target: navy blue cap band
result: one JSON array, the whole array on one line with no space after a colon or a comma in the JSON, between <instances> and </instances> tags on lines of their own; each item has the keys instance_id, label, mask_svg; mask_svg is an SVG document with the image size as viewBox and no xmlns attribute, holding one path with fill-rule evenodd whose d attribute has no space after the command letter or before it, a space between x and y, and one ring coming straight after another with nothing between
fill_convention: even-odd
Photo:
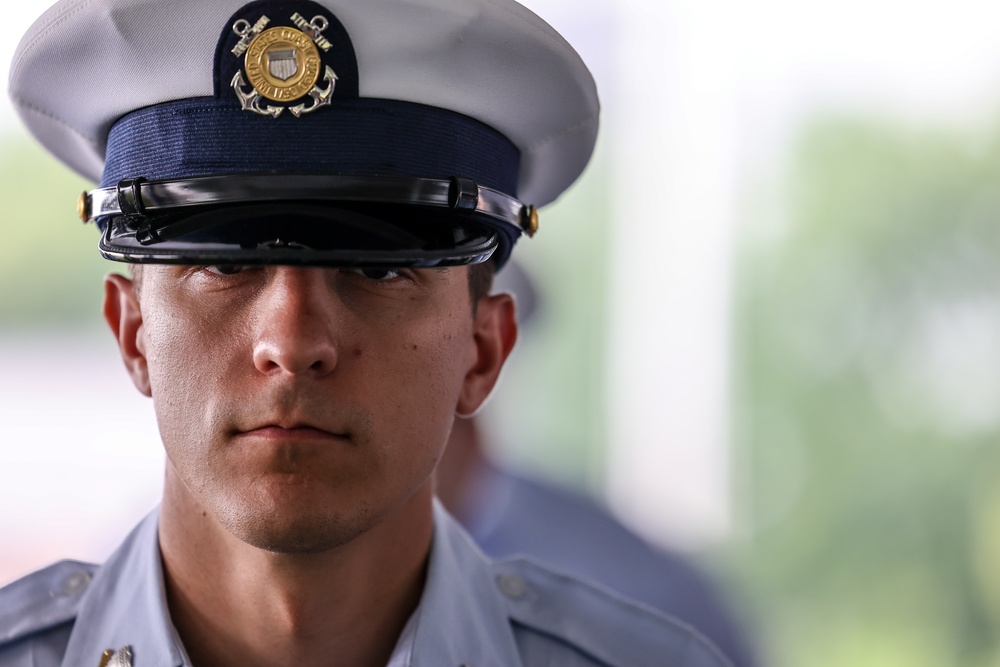
<instances>
[{"instance_id":1,"label":"navy blue cap band","mask_svg":"<svg viewBox=\"0 0 1000 667\"><path fill-rule=\"evenodd\" d=\"M481 122L458 113L414 103L366 98L337 100L318 113L297 117L288 114L276 119L247 113L237 106L211 98L195 98L160 104L135 111L118 120L109 133L102 187L109 187L126 178L167 179L208 175L307 170L322 173L386 174L436 178L462 177L516 197L520 162L519 150L505 136Z\"/></svg>"}]
</instances>

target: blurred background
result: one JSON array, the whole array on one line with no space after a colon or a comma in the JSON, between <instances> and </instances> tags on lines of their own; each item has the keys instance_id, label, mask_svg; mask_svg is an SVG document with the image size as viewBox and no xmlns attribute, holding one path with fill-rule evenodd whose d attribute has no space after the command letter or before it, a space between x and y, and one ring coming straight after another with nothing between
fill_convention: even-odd
<instances>
[{"instance_id":1,"label":"blurred background","mask_svg":"<svg viewBox=\"0 0 1000 667\"><path fill-rule=\"evenodd\" d=\"M541 233L518 248L525 267L537 280L546 307L516 352L485 414L497 435L495 456L516 468L548 476L611 503L622 520L658 545L687 553L726 586L767 664L790 667L1000 665L1000 193L1000 5L980 0L928 3L848 0L826 5L778 0L532 0L526 3L573 42L596 76L605 109L596 157L579 184L542 215ZM89 185L34 147L5 98L0 106L0 192L5 205L0 271L0 585L61 557L102 561L134 523L157 503L163 457L150 404L131 387L99 315L102 275L118 268L98 258L96 232L75 218L75 196ZM20 35L48 3L23 0L4 8L0 57L8 64Z\"/></svg>"}]
</instances>

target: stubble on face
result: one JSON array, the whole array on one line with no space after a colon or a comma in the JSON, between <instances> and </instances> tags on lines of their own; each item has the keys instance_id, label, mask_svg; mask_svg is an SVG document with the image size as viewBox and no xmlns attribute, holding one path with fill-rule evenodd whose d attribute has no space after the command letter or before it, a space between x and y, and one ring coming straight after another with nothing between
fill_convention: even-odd
<instances>
[{"instance_id":1,"label":"stubble on face","mask_svg":"<svg viewBox=\"0 0 1000 667\"><path fill-rule=\"evenodd\" d=\"M210 516L238 539L262 550L284 553L312 553L330 550L356 539L428 483L450 428L471 328L466 277L428 274L423 282L382 293L352 277L319 278L317 272L292 277L313 292L288 316L272 284L259 277L214 291L213 279L172 269L146 267L143 277L143 314L153 396L170 467L167 479L192 512ZM337 356L334 368L323 374L262 373L250 356L278 315L302 319L291 324L331 338ZM330 436L268 439L266 425L282 422L286 426L305 425Z\"/></svg>"},{"instance_id":2,"label":"stubble on face","mask_svg":"<svg viewBox=\"0 0 1000 667\"><path fill-rule=\"evenodd\" d=\"M333 487L364 486L366 478L374 480L386 462L379 454L371 415L360 409L347 414L339 413L335 421L351 425L346 443L293 443L270 447L266 453L248 451L259 447L258 443L240 443L238 432L228 428L228 442L222 441L223 454L210 465L216 471L214 478L244 479L244 484L231 484L228 492L220 494L206 486L212 480L202 477L192 478L202 483L194 497L215 497L214 517L233 535L247 544L269 552L304 554L325 552L353 541L380 519L378 508L384 503L359 495L356 503L331 505L317 500L310 487L329 485ZM376 461L362 471L360 466L350 467L349 475L338 473L338 463L320 449L338 446L375 453ZM322 414L326 405L314 410L301 407L310 403L287 393L273 399L273 404L286 403L311 414ZM250 424L254 419L240 418L240 414L248 411L245 404L234 406L227 423Z\"/></svg>"}]
</instances>

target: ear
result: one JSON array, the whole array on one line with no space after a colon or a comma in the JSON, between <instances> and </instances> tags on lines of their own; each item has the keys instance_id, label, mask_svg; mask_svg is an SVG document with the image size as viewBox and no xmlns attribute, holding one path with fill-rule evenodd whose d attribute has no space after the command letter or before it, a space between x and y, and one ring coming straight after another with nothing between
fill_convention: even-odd
<instances>
[{"instance_id":1,"label":"ear","mask_svg":"<svg viewBox=\"0 0 1000 667\"><path fill-rule=\"evenodd\" d=\"M517 338L516 310L513 298L508 294L497 294L481 298L478 304L473 324L474 330L475 359L466 376L455 413L461 417L471 417L484 402L494 387L503 366L513 348Z\"/></svg>"},{"instance_id":2,"label":"ear","mask_svg":"<svg viewBox=\"0 0 1000 667\"><path fill-rule=\"evenodd\" d=\"M152 396L146 358L145 339L142 317L133 281L121 275L111 274L105 277L104 285L105 289L103 309L104 317L116 339L127 370L133 382L140 392L147 396Z\"/></svg>"}]
</instances>

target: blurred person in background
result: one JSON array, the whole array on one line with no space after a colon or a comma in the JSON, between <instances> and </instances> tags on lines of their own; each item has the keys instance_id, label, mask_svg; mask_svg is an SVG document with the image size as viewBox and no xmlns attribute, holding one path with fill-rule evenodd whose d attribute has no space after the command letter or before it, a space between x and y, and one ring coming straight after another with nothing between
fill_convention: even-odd
<instances>
[{"instance_id":1,"label":"blurred person in background","mask_svg":"<svg viewBox=\"0 0 1000 667\"><path fill-rule=\"evenodd\" d=\"M624 526L605 509L583 495L546 480L518 475L492 459L490 452L496 446L481 417L456 418L444 456L436 471L436 494L489 557L500 558L526 556L611 589L664 612L697 629L718 646L737 667L751 667L758 664L750 643L714 584L690 561L678 554L655 548ZM516 301L520 334L529 333L543 302L538 286L519 262L511 260L497 276L493 292L511 294Z\"/></svg>"}]
</instances>

